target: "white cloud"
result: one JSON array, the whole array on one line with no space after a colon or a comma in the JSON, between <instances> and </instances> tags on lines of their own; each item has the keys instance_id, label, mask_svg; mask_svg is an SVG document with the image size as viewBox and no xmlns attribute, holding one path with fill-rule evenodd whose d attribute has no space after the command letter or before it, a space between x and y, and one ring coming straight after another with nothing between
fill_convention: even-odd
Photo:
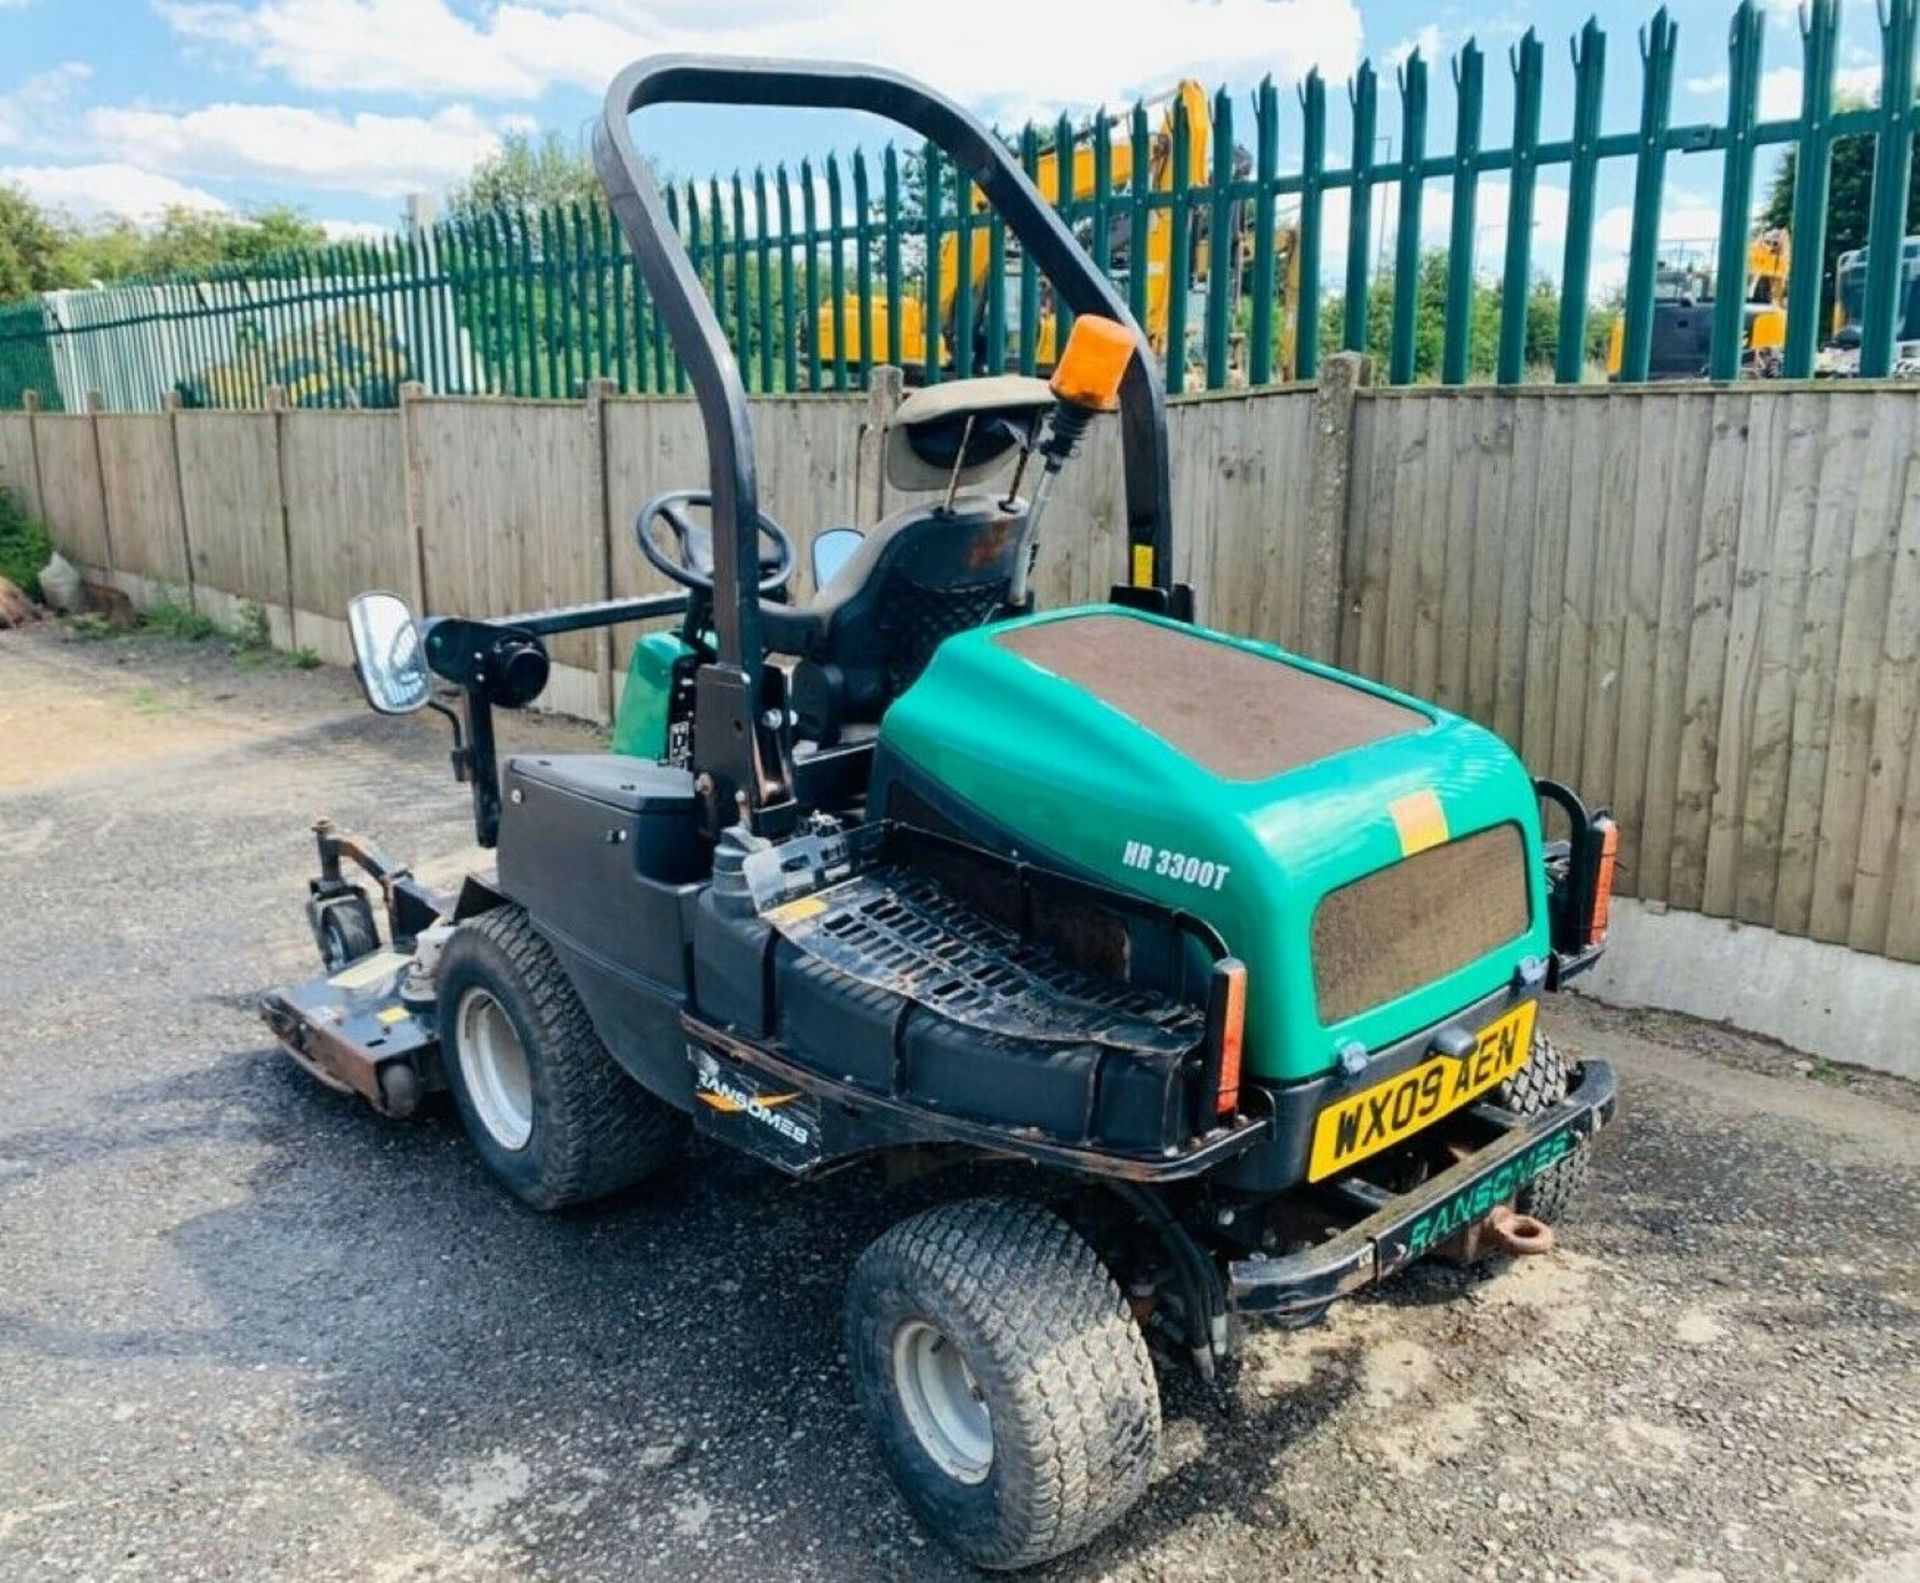
<instances>
[{"instance_id":1,"label":"white cloud","mask_svg":"<svg viewBox=\"0 0 1920 1583\"><path fill-rule=\"evenodd\" d=\"M1666 191L1659 232L1659 253L1668 259L1681 255L1712 265L1719 224L1718 204L1702 195L1670 186ZM1631 236L1633 210L1631 204L1620 204L1603 211L1595 222L1592 281L1596 295L1620 285L1625 280L1627 252Z\"/></svg>"},{"instance_id":2,"label":"white cloud","mask_svg":"<svg viewBox=\"0 0 1920 1583\"><path fill-rule=\"evenodd\" d=\"M1109 0L969 0L962 25L930 26L927 8L894 0L831 0L811 11L767 0L724 6L687 0L505 0L476 14L445 0L157 0L162 15L186 38L240 53L251 64L314 92L374 92L531 100L556 83L600 91L618 66L639 55L670 50L868 60L914 72L987 113L1012 120L1038 108L1054 114L1069 86L1079 103L1121 103L1187 75L1216 80L1258 61L1284 79L1298 77L1315 64L1337 78L1358 62L1363 29L1355 0L1182 0L1161 6L1153 27L1118 15ZM1060 69L1071 61L1070 84Z\"/></svg>"},{"instance_id":3,"label":"white cloud","mask_svg":"<svg viewBox=\"0 0 1920 1583\"><path fill-rule=\"evenodd\" d=\"M91 68L82 62L68 62L29 78L17 88L0 94L0 146L16 146L40 138L49 123L56 122L65 114L73 92L91 77Z\"/></svg>"},{"instance_id":4,"label":"white cloud","mask_svg":"<svg viewBox=\"0 0 1920 1583\"><path fill-rule=\"evenodd\" d=\"M338 219L323 219L318 222L329 242L349 242L377 241L391 235L396 228L384 223Z\"/></svg>"},{"instance_id":5,"label":"white cloud","mask_svg":"<svg viewBox=\"0 0 1920 1583\"><path fill-rule=\"evenodd\" d=\"M216 180L269 182L382 197L398 197L411 191L441 187L466 175L477 161L500 146L494 129L466 106L454 105L427 118L364 113L351 116L285 105L215 104L184 113L138 108L97 108L84 117L85 138L99 152L177 175Z\"/></svg>"},{"instance_id":6,"label":"white cloud","mask_svg":"<svg viewBox=\"0 0 1920 1583\"><path fill-rule=\"evenodd\" d=\"M84 224L111 216L143 223L158 219L166 209L176 207L224 213L228 206L213 194L135 165L115 162L64 166L0 166L0 184L18 187L35 203L45 208L62 210Z\"/></svg>"},{"instance_id":7,"label":"white cloud","mask_svg":"<svg viewBox=\"0 0 1920 1583\"><path fill-rule=\"evenodd\" d=\"M1441 30L1436 24L1428 23L1394 45L1386 53L1386 61L1397 70L1417 50L1430 65L1440 58L1443 45Z\"/></svg>"},{"instance_id":8,"label":"white cloud","mask_svg":"<svg viewBox=\"0 0 1920 1583\"><path fill-rule=\"evenodd\" d=\"M1763 120L1795 119L1800 114L1803 74L1798 67L1782 66L1765 71L1761 76L1758 117ZM1877 100L1881 74L1879 66L1875 64L1839 69L1835 75L1836 100ZM1725 96L1730 84L1728 72L1720 71L1712 74L1687 78L1682 84L1688 92L1703 96Z\"/></svg>"}]
</instances>

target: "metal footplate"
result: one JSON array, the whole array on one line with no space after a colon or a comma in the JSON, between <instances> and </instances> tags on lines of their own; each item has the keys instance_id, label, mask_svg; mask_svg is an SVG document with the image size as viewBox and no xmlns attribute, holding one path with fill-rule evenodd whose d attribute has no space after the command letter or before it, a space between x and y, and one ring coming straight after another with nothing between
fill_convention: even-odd
<instances>
[{"instance_id":1,"label":"metal footplate","mask_svg":"<svg viewBox=\"0 0 1920 1583\"><path fill-rule=\"evenodd\" d=\"M1588 1060L1578 1070L1578 1078L1561 1104L1522 1120L1488 1106L1476 1107L1475 1118L1505 1128L1501 1135L1412 1191L1390 1198L1355 1187L1354 1196L1375 1208L1363 1219L1313 1247L1279 1257L1259 1255L1233 1261L1227 1269L1231 1305L1243 1315L1300 1323L1316 1317L1331 1301L1382 1280L1514 1198L1520 1189L1592 1137L1613 1118L1617 1102L1613 1070L1606 1061Z\"/></svg>"},{"instance_id":2,"label":"metal footplate","mask_svg":"<svg viewBox=\"0 0 1920 1583\"><path fill-rule=\"evenodd\" d=\"M953 897L928 875L890 864L842 882L766 915L787 939L848 977L915 1001L951 1021L985 1031L1045 1043L1093 1043L1175 1060L1192 1049L1204 1031L1204 1008L1115 982L1074 966Z\"/></svg>"}]
</instances>

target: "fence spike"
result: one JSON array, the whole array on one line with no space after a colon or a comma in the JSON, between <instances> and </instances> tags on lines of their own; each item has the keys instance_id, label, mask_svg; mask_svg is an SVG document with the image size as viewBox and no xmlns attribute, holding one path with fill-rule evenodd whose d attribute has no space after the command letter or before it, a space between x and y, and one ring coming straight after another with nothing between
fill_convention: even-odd
<instances>
[{"instance_id":1,"label":"fence spike","mask_svg":"<svg viewBox=\"0 0 1920 1583\"><path fill-rule=\"evenodd\" d=\"M1531 254L1542 103L1543 49L1535 30L1529 27L1518 43L1509 49L1509 62L1514 81L1514 111L1498 348L1496 360L1496 382L1505 385L1519 384L1525 373L1529 299L1532 291Z\"/></svg>"},{"instance_id":2,"label":"fence spike","mask_svg":"<svg viewBox=\"0 0 1920 1583\"><path fill-rule=\"evenodd\" d=\"M1481 143L1484 76L1484 57L1476 41L1470 38L1450 63L1457 92L1457 113L1441 377L1444 384L1461 385L1468 379L1474 309L1474 272L1479 154Z\"/></svg>"}]
</instances>

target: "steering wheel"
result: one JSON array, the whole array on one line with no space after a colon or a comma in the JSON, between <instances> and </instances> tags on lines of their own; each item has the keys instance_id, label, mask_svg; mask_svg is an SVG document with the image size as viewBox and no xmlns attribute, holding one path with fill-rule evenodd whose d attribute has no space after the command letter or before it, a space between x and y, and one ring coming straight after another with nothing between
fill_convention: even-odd
<instances>
[{"instance_id":1,"label":"steering wheel","mask_svg":"<svg viewBox=\"0 0 1920 1583\"><path fill-rule=\"evenodd\" d=\"M646 501L635 520L635 534L645 560L671 580L692 590L711 592L714 586L713 528L690 521L684 509L695 506L711 512L711 496L708 490L686 489L666 492ZM791 577L796 559L793 541L785 529L763 512L757 514L756 523L760 537L772 546L770 551L763 549L758 562L760 594L774 594L785 588ZM672 534L672 554L660 544L654 525L664 522Z\"/></svg>"}]
</instances>

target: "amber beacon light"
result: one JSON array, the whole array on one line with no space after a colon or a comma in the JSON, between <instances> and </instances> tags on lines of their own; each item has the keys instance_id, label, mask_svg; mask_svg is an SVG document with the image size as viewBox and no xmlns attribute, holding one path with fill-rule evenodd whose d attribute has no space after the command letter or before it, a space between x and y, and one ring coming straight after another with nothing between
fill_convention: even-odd
<instances>
[{"instance_id":1,"label":"amber beacon light","mask_svg":"<svg viewBox=\"0 0 1920 1583\"><path fill-rule=\"evenodd\" d=\"M1067 344L1050 382L1055 397L1072 405L1096 411L1116 411L1122 379L1137 346L1132 332L1116 321L1096 315L1085 315L1075 320Z\"/></svg>"}]
</instances>

